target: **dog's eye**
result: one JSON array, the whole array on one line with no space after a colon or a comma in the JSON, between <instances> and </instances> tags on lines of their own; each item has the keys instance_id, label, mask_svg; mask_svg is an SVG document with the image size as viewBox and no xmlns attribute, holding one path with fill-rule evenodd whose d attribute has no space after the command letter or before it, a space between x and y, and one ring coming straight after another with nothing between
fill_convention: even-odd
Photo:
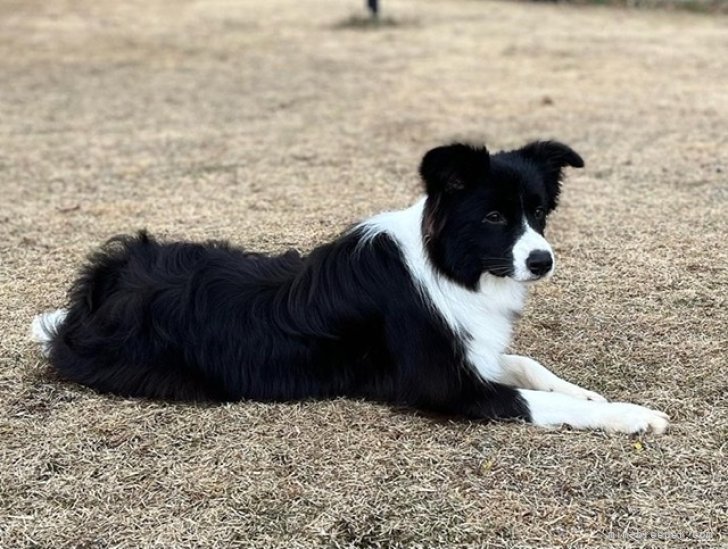
<instances>
[{"instance_id":1,"label":"dog's eye","mask_svg":"<svg viewBox=\"0 0 728 549\"><path fill-rule=\"evenodd\" d=\"M534 211L534 216L536 220L540 221L544 219L545 217L545 211L543 208L539 207Z\"/></svg>"},{"instance_id":2,"label":"dog's eye","mask_svg":"<svg viewBox=\"0 0 728 549\"><path fill-rule=\"evenodd\" d=\"M487 223L496 224L506 224L506 219L500 212L496 211L491 211L483 218L483 222Z\"/></svg>"}]
</instances>

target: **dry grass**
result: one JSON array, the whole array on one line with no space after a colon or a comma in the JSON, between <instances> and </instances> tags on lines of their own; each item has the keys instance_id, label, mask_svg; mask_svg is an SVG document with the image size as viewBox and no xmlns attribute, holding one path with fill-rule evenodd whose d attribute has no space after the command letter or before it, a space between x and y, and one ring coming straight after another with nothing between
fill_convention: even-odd
<instances>
[{"instance_id":1,"label":"dry grass","mask_svg":"<svg viewBox=\"0 0 728 549\"><path fill-rule=\"evenodd\" d=\"M563 2L571 4L588 5L604 5L643 9L683 10L692 12L710 14L724 14L728 13L728 0L544 0L548 1ZM528 1L545 1L543 0L525 0Z\"/></svg>"},{"instance_id":2,"label":"dry grass","mask_svg":"<svg viewBox=\"0 0 728 549\"><path fill-rule=\"evenodd\" d=\"M384 1L387 16L406 23L361 31L345 25L358 3L280 0L263 2L17 1L0 5L0 524L0 547L452 546L535 547L692 545L686 541L656 542L650 535L700 533L704 545L725 544L728 534L726 336L728 56L728 18L513 3ZM222 238L271 251L294 245L303 249L332 236L356 218L410 203L419 191L413 169L425 148L453 137L484 138L494 148L515 146L533 137L559 137L587 158L587 170L572 173L550 231L561 266L553 283L536 288L514 347L543 361L565 377L615 398L647 404L671 413L675 427L665 436L643 438L435 420L364 403L345 401L283 405L243 404L203 408L111 399L53 380L25 333L34 313L60 304L77 264L91 248L112 234L144 226L165 237Z\"/></svg>"}]
</instances>

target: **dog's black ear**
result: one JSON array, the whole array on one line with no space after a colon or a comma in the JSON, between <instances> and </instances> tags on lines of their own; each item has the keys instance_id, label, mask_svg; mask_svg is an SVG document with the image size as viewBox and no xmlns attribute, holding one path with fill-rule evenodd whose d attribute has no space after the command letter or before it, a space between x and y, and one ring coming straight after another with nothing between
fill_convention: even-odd
<instances>
[{"instance_id":1,"label":"dog's black ear","mask_svg":"<svg viewBox=\"0 0 728 549\"><path fill-rule=\"evenodd\" d=\"M439 193L451 193L461 191L474 186L486 178L490 167L490 155L484 146L480 147L459 143L449 145L435 148L425 154L420 165L419 171L425 186L428 195L433 195Z\"/></svg>"},{"instance_id":2,"label":"dog's black ear","mask_svg":"<svg viewBox=\"0 0 728 549\"><path fill-rule=\"evenodd\" d=\"M543 173L545 182L549 196L549 209L552 210L556 207L560 190L560 184L563 178L563 169L567 166L579 168L584 167L584 162L581 156L568 146L556 141L537 141L528 144L516 152L536 164Z\"/></svg>"}]
</instances>

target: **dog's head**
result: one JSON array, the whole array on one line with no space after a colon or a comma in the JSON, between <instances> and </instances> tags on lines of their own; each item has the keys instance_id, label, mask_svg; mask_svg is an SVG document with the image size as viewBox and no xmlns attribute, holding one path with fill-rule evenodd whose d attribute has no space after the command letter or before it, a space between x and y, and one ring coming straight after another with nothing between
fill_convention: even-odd
<instances>
[{"instance_id":1,"label":"dog's head","mask_svg":"<svg viewBox=\"0 0 728 549\"><path fill-rule=\"evenodd\" d=\"M525 282L538 280L550 276L554 269L553 251L543 235L548 214L557 206L564 167L583 167L584 163L581 157L569 147L558 141L532 142L520 149L490 155L486 148L463 144L454 144L433 149L426 153L419 168L428 195L423 220L423 237L433 265L456 282L474 289L484 272Z\"/></svg>"}]
</instances>

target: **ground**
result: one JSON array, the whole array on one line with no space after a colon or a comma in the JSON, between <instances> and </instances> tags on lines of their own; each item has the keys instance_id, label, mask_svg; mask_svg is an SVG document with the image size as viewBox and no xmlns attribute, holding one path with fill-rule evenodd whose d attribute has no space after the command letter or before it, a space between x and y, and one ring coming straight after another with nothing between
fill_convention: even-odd
<instances>
[{"instance_id":1,"label":"ground","mask_svg":"<svg viewBox=\"0 0 728 549\"><path fill-rule=\"evenodd\" d=\"M508 547L721 545L728 541L726 336L727 332L728 17L599 7L461 0L383 2L386 23L374 29L351 18L364 2L94 1L15 1L0 6L0 547L140 547L477 546ZM563 377L614 398L667 411L674 423L666 436L630 436L440 419L355 401L269 405L250 402L209 408L109 398L55 379L27 334L32 315L59 305L79 263L94 246L113 235L143 227L166 238L222 238L260 250L309 249L366 215L411 204L420 191L415 166L427 148L455 138L486 141L494 151L551 136L569 143L586 159L587 169L571 172L548 234L559 259L554 281L534 288L512 349L543 361Z\"/></svg>"}]
</instances>

